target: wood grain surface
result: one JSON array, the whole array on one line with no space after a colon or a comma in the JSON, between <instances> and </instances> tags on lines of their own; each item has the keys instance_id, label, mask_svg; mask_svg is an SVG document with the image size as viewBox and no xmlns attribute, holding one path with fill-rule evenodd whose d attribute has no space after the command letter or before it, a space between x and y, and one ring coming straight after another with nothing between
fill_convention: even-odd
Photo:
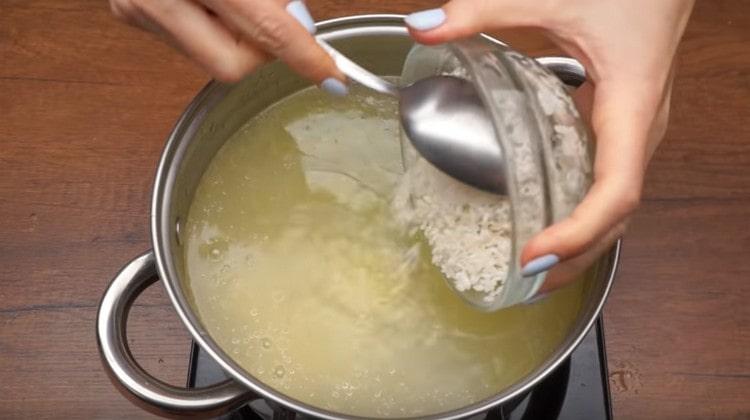
<instances>
[{"instance_id":1,"label":"wood grain surface","mask_svg":"<svg viewBox=\"0 0 750 420\"><path fill-rule=\"evenodd\" d=\"M148 225L150 194L155 168L164 140L183 109L208 78L199 68L149 35L114 21L104 0L0 0L0 418L137 418L149 416L116 392L100 366L94 332L95 309L107 283L125 262L150 247ZM680 50L671 127L652 164L646 185L643 204L626 237L621 271L605 312L610 374L616 419L750 419L750 167L750 2L744 0L699 0ZM161 287L153 287L138 301L129 325L130 342L144 367L171 383L182 384L185 380L189 340ZM315 18L377 12L404 13L440 4L434 1L309 0ZM500 34L514 45L532 55L555 51L543 38L524 30Z\"/></svg>"}]
</instances>

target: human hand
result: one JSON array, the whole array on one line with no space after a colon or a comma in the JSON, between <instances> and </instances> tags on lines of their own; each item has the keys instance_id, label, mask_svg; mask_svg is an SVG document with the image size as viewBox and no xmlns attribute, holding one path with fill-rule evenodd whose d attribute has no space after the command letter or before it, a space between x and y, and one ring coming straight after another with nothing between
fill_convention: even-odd
<instances>
[{"instance_id":1,"label":"human hand","mask_svg":"<svg viewBox=\"0 0 750 420\"><path fill-rule=\"evenodd\" d=\"M160 35L206 69L213 77L226 82L237 81L273 57L279 58L295 71L334 94L346 94L346 86L341 82L346 80L327 53L320 47L311 35L315 30L314 22L303 2L298 0L166 0L110 0L111 9L117 17L129 23Z\"/></svg>"},{"instance_id":2,"label":"human hand","mask_svg":"<svg viewBox=\"0 0 750 420\"><path fill-rule=\"evenodd\" d=\"M586 196L570 216L539 233L526 244L520 257L524 275L530 276L549 270L545 283L539 293L543 294L570 282L595 261L624 231L629 217L639 203L646 167L666 131L675 52L693 5L693 0L579 0L557 1L487 0L451 0L441 8L412 14L405 19L412 35L420 43L437 44L487 31L512 27L532 27L542 29L551 40L585 66L588 79L574 94L580 113L590 123L596 138L596 152L594 166L594 183Z\"/></svg>"}]
</instances>

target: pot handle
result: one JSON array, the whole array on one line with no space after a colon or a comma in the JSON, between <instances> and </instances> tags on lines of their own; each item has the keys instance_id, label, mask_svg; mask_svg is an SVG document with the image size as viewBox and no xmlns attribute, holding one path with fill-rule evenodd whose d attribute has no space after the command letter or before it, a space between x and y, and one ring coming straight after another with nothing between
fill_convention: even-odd
<instances>
[{"instance_id":1,"label":"pot handle","mask_svg":"<svg viewBox=\"0 0 750 420\"><path fill-rule=\"evenodd\" d=\"M155 378L140 367L133 357L127 343L126 330L128 313L133 303L139 294L158 279L154 254L151 250L128 263L115 277L107 289L100 303L97 318L97 339L103 363L114 382L124 394L146 409L160 415L178 414L183 415L216 416L253 399L253 394L246 388L231 380L226 381L207 387L195 389L180 388L165 383Z\"/></svg>"},{"instance_id":2,"label":"pot handle","mask_svg":"<svg viewBox=\"0 0 750 420\"><path fill-rule=\"evenodd\" d=\"M569 86L578 87L586 80L586 74L585 69L582 64L573 58L553 56L546 57L540 57L535 60L552 72L564 83Z\"/></svg>"}]
</instances>

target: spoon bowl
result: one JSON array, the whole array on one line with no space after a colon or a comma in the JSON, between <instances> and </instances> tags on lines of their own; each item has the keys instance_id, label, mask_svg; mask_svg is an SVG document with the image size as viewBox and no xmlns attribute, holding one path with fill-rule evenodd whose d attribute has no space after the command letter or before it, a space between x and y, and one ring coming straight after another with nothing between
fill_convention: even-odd
<instances>
[{"instance_id":1,"label":"spoon bowl","mask_svg":"<svg viewBox=\"0 0 750 420\"><path fill-rule=\"evenodd\" d=\"M348 77L369 88L398 98L401 123L407 137L418 152L429 162L441 171L462 182L486 191L499 194L506 194L505 165L502 150L497 140L491 118L473 84L467 80L452 76L431 76L404 87L398 87L361 67L323 41L318 42L329 53L340 70Z\"/></svg>"},{"instance_id":2,"label":"spoon bowl","mask_svg":"<svg viewBox=\"0 0 750 420\"><path fill-rule=\"evenodd\" d=\"M400 89L399 107L402 126L407 137L419 153L428 161L445 173L465 183L489 192L501 194L506 194L504 159L501 148L495 137L495 131L489 114L472 83L464 79L451 76L432 76Z\"/></svg>"}]
</instances>

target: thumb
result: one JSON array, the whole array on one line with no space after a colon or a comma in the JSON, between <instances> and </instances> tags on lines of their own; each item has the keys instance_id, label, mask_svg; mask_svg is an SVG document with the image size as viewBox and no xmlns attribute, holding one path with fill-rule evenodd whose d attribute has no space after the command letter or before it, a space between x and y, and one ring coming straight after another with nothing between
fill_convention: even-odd
<instances>
[{"instance_id":1,"label":"thumb","mask_svg":"<svg viewBox=\"0 0 750 420\"><path fill-rule=\"evenodd\" d=\"M431 45L471 36L481 32L508 27L538 27L543 26L546 16L555 15L550 6L546 6L546 2L536 1L501 0L490 1L484 0L452 0L440 8L426 10L408 15L405 20L412 36L419 43Z\"/></svg>"}]
</instances>

